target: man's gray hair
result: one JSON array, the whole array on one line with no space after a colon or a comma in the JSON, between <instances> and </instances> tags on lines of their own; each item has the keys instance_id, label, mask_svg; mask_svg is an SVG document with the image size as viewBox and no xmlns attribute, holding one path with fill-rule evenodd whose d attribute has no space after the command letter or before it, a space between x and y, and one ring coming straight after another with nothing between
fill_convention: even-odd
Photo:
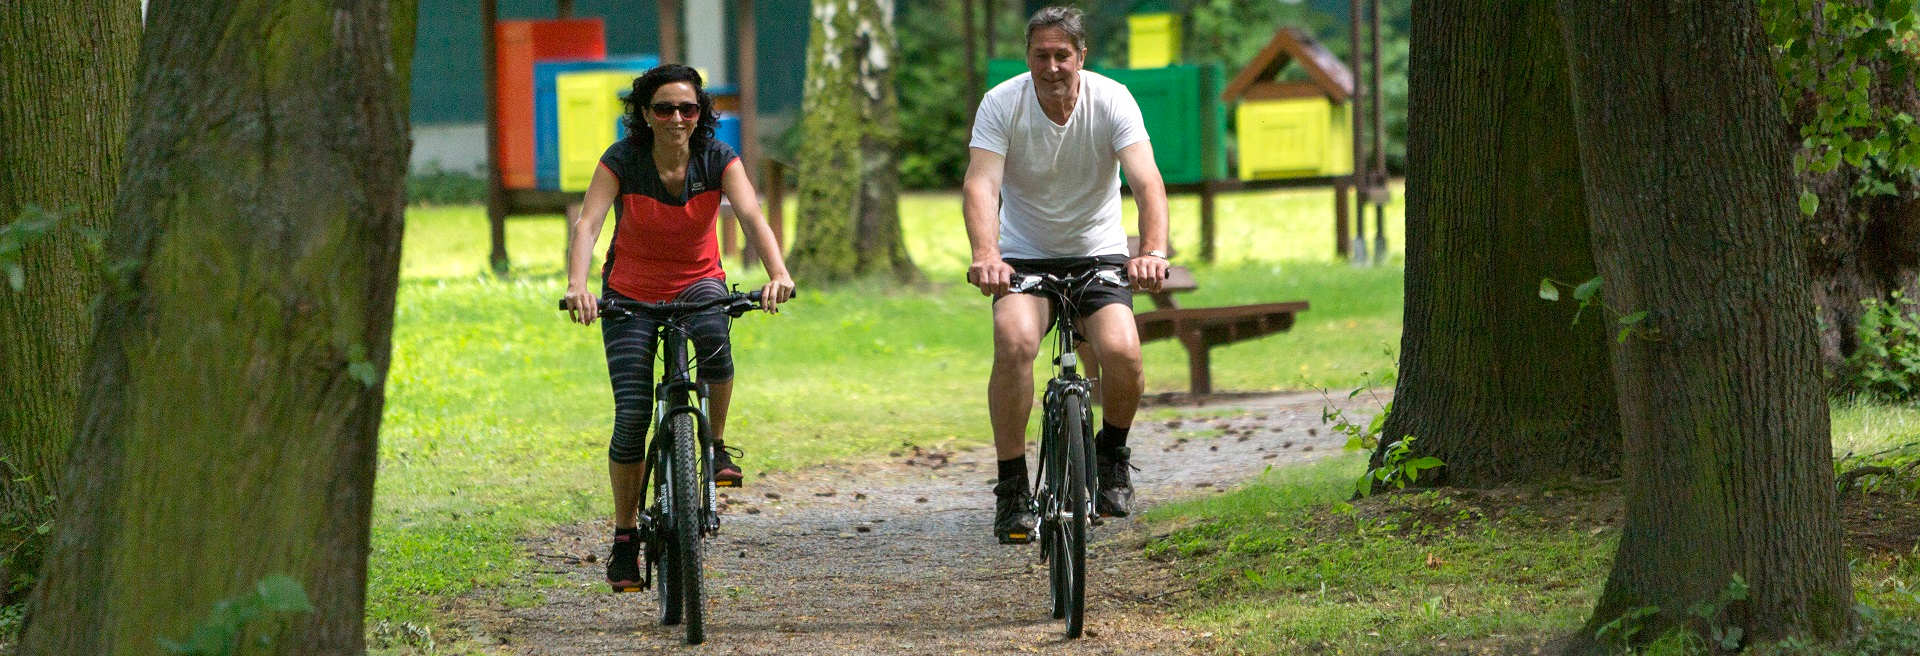
<instances>
[{"instance_id":1,"label":"man's gray hair","mask_svg":"<svg viewBox=\"0 0 1920 656\"><path fill-rule=\"evenodd\" d=\"M1030 19L1027 29L1027 44L1030 49L1033 32L1043 28L1054 28L1062 30L1070 39L1076 49L1086 50L1086 34L1083 22L1083 12L1077 8L1068 6L1049 6L1037 11Z\"/></svg>"}]
</instances>

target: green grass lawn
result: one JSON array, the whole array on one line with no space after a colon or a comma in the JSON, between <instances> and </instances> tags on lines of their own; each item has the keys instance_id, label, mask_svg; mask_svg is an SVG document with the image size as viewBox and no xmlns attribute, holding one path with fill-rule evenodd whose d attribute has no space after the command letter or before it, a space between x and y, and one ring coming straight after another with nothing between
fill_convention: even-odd
<instances>
[{"instance_id":1,"label":"green grass lawn","mask_svg":"<svg viewBox=\"0 0 1920 656\"><path fill-rule=\"evenodd\" d=\"M1195 591L1178 615L1199 630L1223 637L1219 652L1254 654L1404 654L1525 653L1531 647L1572 633L1584 624L1608 572L1619 532L1605 519L1618 505L1618 490L1602 486L1482 492L1447 490L1394 494L1348 503L1355 478L1365 469L1365 456L1354 453L1308 466L1276 470L1223 494L1155 508L1144 518L1160 538L1149 544L1148 556L1173 561ZM1920 653L1920 547L1910 552L1849 553L1857 602L1869 609L1869 636L1840 654ZM1910 427L1920 416L1915 409L1838 404L1834 412L1835 455L1870 452L1912 440ZM1668 640L1640 652L1647 654L1696 654L1685 643Z\"/></svg>"},{"instance_id":2,"label":"green grass lawn","mask_svg":"<svg viewBox=\"0 0 1920 656\"><path fill-rule=\"evenodd\" d=\"M409 210L376 495L369 597L369 625L429 624L440 602L479 586L503 587L530 564L520 561L513 539L551 524L591 520L606 513L605 455L612 405L598 329L568 324L552 306L563 290L564 224L559 216L514 218L507 230L513 275L504 279L489 275L486 215L479 207L417 207ZM729 441L748 450L747 473L867 456L904 443L970 446L987 443L984 397L991 347L989 304L960 280L968 256L957 194L914 194L902 199L902 216L910 250L929 283L903 288L874 281L825 291L800 280L802 296L777 316L751 315L736 323L733 335L739 373ZM1305 299L1314 305L1288 333L1214 350L1214 386L1224 390L1345 388L1389 372L1399 342L1400 267L1354 268L1331 260L1330 191L1227 195L1220 202L1220 263L1198 264L1196 200L1179 198L1173 204L1173 232L1181 261L1193 267L1201 289L1181 298L1189 306ZM1186 385L1185 353L1165 341L1146 347L1149 392L1182 391ZM728 261L742 286L758 285L765 276ZM1397 245L1398 206L1389 211L1389 234Z\"/></svg>"}]
</instances>

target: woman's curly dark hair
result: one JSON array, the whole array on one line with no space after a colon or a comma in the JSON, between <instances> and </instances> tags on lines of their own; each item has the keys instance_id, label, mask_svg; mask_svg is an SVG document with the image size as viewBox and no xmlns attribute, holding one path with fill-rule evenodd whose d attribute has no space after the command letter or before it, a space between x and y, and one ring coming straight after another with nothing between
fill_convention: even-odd
<instances>
[{"instance_id":1,"label":"woman's curly dark hair","mask_svg":"<svg viewBox=\"0 0 1920 656\"><path fill-rule=\"evenodd\" d=\"M688 82L694 88L700 109L700 118L692 136L694 141L715 139L718 117L712 97L704 90L700 73L692 67L679 64L664 64L654 67L634 79L630 92L623 100L626 110L622 121L629 135L650 146L653 134L641 114L646 111L655 93L660 87L673 82Z\"/></svg>"}]
</instances>

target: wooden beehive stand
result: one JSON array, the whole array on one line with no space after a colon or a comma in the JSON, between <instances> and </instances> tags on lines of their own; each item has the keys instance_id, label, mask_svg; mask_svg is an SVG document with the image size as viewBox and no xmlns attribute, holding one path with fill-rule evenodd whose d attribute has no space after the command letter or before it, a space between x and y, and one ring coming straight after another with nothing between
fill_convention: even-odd
<instances>
[{"instance_id":1,"label":"wooden beehive stand","mask_svg":"<svg viewBox=\"0 0 1920 656\"><path fill-rule=\"evenodd\" d=\"M510 269L505 233L506 219L512 216L561 214L570 217L584 195L580 192L507 187L498 158L502 130L496 109L498 80L495 31L498 20L498 0L482 0L484 78L485 82L488 175L488 210L491 246L490 263L495 273L505 275ZM784 176L778 164L765 159L757 137L757 111L756 32L753 0L731 0L738 46L737 95L720 95L715 98L716 110L737 112L740 120L742 161L747 163L757 189L766 195L766 212L777 243L784 243L781 198ZM679 0L656 0L661 62L681 62ZM724 256L740 254L737 228L731 220L730 206L725 206L718 222ZM572 18L573 0L556 0L556 18Z\"/></svg>"}]
</instances>

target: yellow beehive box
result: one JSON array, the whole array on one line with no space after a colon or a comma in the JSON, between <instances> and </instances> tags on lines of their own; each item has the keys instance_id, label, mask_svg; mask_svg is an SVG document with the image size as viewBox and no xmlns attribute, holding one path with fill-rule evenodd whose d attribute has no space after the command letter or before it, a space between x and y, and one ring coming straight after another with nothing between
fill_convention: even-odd
<instances>
[{"instance_id":1,"label":"yellow beehive box","mask_svg":"<svg viewBox=\"0 0 1920 656\"><path fill-rule=\"evenodd\" d=\"M1326 98L1283 99L1243 101L1236 111L1238 142L1238 178L1245 180L1344 175L1352 173L1352 130L1349 104L1336 104Z\"/></svg>"},{"instance_id":2,"label":"yellow beehive box","mask_svg":"<svg viewBox=\"0 0 1920 656\"><path fill-rule=\"evenodd\" d=\"M1178 61L1180 50L1180 19L1176 13L1145 13L1129 15L1129 68L1157 68L1169 66Z\"/></svg>"},{"instance_id":3,"label":"yellow beehive box","mask_svg":"<svg viewBox=\"0 0 1920 656\"><path fill-rule=\"evenodd\" d=\"M561 74L556 77L556 94L560 188L564 191L583 191L588 187L602 154L616 139L618 122L625 111L620 96L631 88L634 73L621 71L617 72L582 72Z\"/></svg>"}]
</instances>

